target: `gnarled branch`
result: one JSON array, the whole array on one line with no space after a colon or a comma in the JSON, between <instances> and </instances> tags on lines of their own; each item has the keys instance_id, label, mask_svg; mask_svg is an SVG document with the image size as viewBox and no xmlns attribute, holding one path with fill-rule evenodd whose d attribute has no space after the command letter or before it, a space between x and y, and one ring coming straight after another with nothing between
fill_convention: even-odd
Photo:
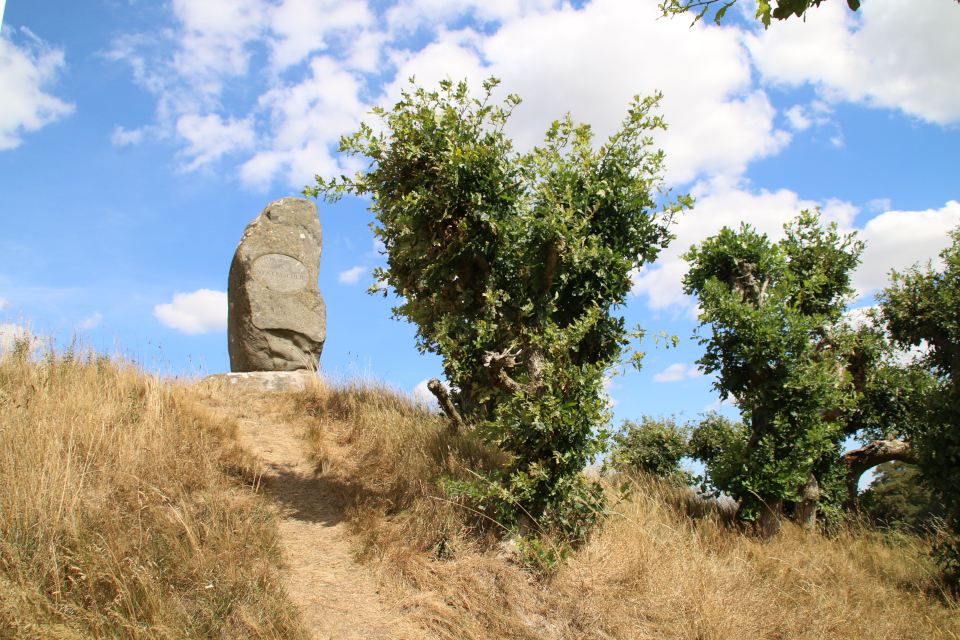
<instances>
[{"instance_id":1,"label":"gnarled branch","mask_svg":"<svg viewBox=\"0 0 960 640\"><path fill-rule=\"evenodd\" d=\"M522 385L511 378L506 370L515 367L517 364L516 358L520 356L521 352L512 353L507 349L500 353L492 351L486 351L482 359L483 366L489 370L491 375L500 387L513 394L523 393L527 391L526 385Z\"/></svg>"},{"instance_id":2,"label":"gnarled branch","mask_svg":"<svg viewBox=\"0 0 960 640\"><path fill-rule=\"evenodd\" d=\"M849 509L855 505L858 492L860 478L864 472L882 463L896 460L902 462L912 464L916 463L918 459L916 452L909 442L894 440L877 440L863 447L846 452L841 459L848 468L847 479L848 498L844 503L845 507Z\"/></svg>"},{"instance_id":3,"label":"gnarled branch","mask_svg":"<svg viewBox=\"0 0 960 640\"><path fill-rule=\"evenodd\" d=\"M513 394L538 394L545 386L542 379L545 362L545 356L540 349L530 348L527 358L527 371L531 382L525 385L518 383L509 376L507 370L517 366L517 358L521 355L521 351L512 354L508 348L500 353L492 351L485 352L482 361L484 367L488 369L494 379L501 388Z\"/></svg>"},{"instance_id":4,"label":"gnarled branch","mask_svg":"<svg viewBox=\"0 0 960 640\"><path fill-rule=\"evenodd\" d=\"M431 378L428 382L427 387L437 399L440 405L451 421L450 429L452 433L457 433L460 429L464 427L464 422L454 406L448 391L437 378Z\"/></svg>"},{"instance_id":5,"label":"gnarled branch","mask_svg":"<svg viewBox=\"0 0 960 640\"><path fill-rule=\"evenodd\" d=\"M755 307L760 307L763 303L767 287L769 283L769 277L765 277L762 282L758 282L753 272L757 265L754 263L749 263L744 260L738 260L737 265L741 275L736 279L735 288L741 291L745 297L749 297Z\"/></svg>"}]
</instances>

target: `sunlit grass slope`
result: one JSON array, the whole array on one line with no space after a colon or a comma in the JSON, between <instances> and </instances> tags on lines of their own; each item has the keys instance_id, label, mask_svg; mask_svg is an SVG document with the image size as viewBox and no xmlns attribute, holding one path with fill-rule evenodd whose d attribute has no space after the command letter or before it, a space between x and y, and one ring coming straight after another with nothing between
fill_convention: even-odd
<instances>
[{"instance_id":1,"label":"sunlit grass slope","mask_svg":"<svg viewBox=\"0 0 960 640\"><path fill-rule=\"evenodd\" d=\"M144 374L132 366L96 356L77 357L75 352L36 354L22 342L15 351L0 355L0 638L305 638L280 585L278 569L280 558L274 518L265 500L248 486L252 468L233 438L235 425L212 414L197 402L197 392Z\"/></svg>"},{"instance_id":2,"label":"sunlit grass slope","mask_svg":"<svg viewBox=\"0 0 960 640\"><path fill-rule=\"evenodd\" d=\"M773 541L763 544L723 524L717 514L692 501L686 490L636 478L630 500L621 500L612 486L608 490L613 508L601 529L563 565L551 571L534 570L517 549L490 534L498 527L470 510L471 505L445 493L442 478L467 479L477 470L503 464L504 456L466 435L450 435L444 421L422 404L377 382L355 380L316 388L297 397L289 415L303 420L321 473L341 487L351 500L351 513L358 535L357 556L374 566L401 606L440 637L455 639L532 638L677 638L726 640L768 638L799 639L931 639L960 637L960 608L942 591L926 540L913 536L885 534L857 524L831 534L810 535L789 525Z\"/></svg>"}]
</instances>

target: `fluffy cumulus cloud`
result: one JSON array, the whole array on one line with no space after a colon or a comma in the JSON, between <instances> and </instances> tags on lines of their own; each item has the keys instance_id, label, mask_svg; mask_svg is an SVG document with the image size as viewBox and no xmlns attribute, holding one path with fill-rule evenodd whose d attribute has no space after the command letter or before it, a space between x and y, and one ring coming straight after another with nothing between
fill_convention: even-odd
<instances>
[{"instance_id":1,"label":"fluffy cumulus cloud","mask_svg":"<svg viewBox=\"0 0 960 640\"><path fill-rule=\"evenodd\" d=\"M466 30L440 32L435 42L415 54L400 51L394 56L399 68L398 83L413 75L424 80L450 75L470 78L475 85L490 74L502 79L505 87L525 99L516 112L509 131L522 149L538 143L549 124L568 111L575 120L591 123L599 137L611 134L623 119L632 96L664 92L661 109L668 119L669 129L654 138L667 152L670 183L686 183L702 173L740 174L751 160L777 152L789 139L789 135L773 127L775 111L765 93L752 88L750 63L737 31L700 23L691 28L685 20L658 20L659 10L655 1L595 0L577 11L568 5L556 10L532 11L504 22L501 28L489 36Z\"/></svg>"},{"instance_id":2,"label":"fluffy cumulus cloud","mask_svg":"<svg viewBox=\"0 0 960 640\"><path fill-rule=\"evenodd\" d=\"M854 274L853 283L860 295L868 295L885 286L891 269L901 270L916 263L932 259L951 242L947 232L960 222L960 203L951 200L942 208L924 211L887 211L870 220L862 229L852 224L860 209L847 202L832 200L821 202L805 200L791 190L753 192L742 185L718 179L696 185L692 193L698 198L695 208L681 216L673 230L677 237L652 265L644 266L634 274L633 294L644 297L652 309L669 309L695 316L695 301L683 293L682 280L688 265L681 257L692 246L715 234L725 226L738 229L741 223L749 224L775 241L783 238L783 226L803 210L821 207L823 223L835 222L842 233L857 232L858 238L867 242L861 264Z\"/></svg>"},{"instance_id":3,"label":"fluffy cumulus cloud","mask_svg":"<svg viewBox=\"0 0 960 640\"><path fill-rule=\"evenodd\" d=\"M5 25L0 32L0 94L2 101L0 112L0 150L15 148L20 144L24 133L34 131L71 113L75 107L48 93L65 67L64 51L46 44L25 27L17 31Z\"/></svg>"},{"instance_id":4,"label":"fluffy cumulus cloud","mask_svg":"<svg viewBox=\"0 0 960 640\"><path fill-rule=\"evenodd\" d=\"M319 57L310 61L308 76L296 85L275 87L260 96L260 106L269 112L274 123L267 134L265 144L240 168L241 177L247 184L264 188L278 175L287 176L293 185L302 186L316 174L332 174L342 167L333 156L331 149L339 142L341 134L354 129L369 106L365 106L358 97L363 85L357 75L344 69L335 61L325 57Z\"/></svg>"},{"instance_id":5,"label":"fluffy cumulus cloud","mask_svg":"<svg viewBox=\"0 0 960 640\"><path fill-rule=\"evenodd\" d=\"M897 109L930 122L946 124L960 121L960 54L960 11L955 2L940 0L870 0L854 14L841 2L829 2L808 13L804 20L786 20L748 37L746 42L758 70L765 82L795 86L810 82L816 86L822 98L831 102L846 100Z\"/></svg>"},{"instance_id":6,"label":"fluffy cumulus cloud","mask_svg":"<svg viewBox=\"0 0 960 640\"><path fill-rule=\"evenodd\" d=\"M409 76L429 85L444 77L469 78L474 86L491 74L503 79L505 89L524 98L509 130L522 149L536 144L551 121L570 111L574 119L591 123L601 137L610 134L623 119L631 96L663 91L662 109L671 127L655 139L668 153L669 182L681 185L706 176L739 177L751 161L780 152L793 135L774 126L776 113L765 86L814 84L819 99L787 109L783 115L792 132L829 122L830 105L843 99L898 109L936 123L960 121L960 55L960 10L946 0L873 0L855 14L840 3L826 3L801 21L787 21L753 32L701 22L691 28L685 19L659 20L658 0L591 0L578 9L561 0L398 0L385 3L349 0L173 0L174 28L118 37L108 57L129 63L139 84L158 97L157 122L134 131L179 140L185 169L195 169L234 153L242 183L263 190L277 180L301 187L315 175L356 169L334 153L340 134L353 130L375 104L391 104ZM119 148L139 141L138 133L118 129L112 138ZM254 96L255 100L235 101L236 95Z\"/></svg>"},{"instance_id":7,"label":"fluffy cumulus cloud","mask_svg":"<svg viewBox=\"0 0 960 640\"><path fill-rule=\"evenodd\" d=\"M549 124L569 110L574 119L591 123L601 137L612 133L624 117L631 97L663 91L662 112L668 115L670 128L655 139L669 153L670 183L685 183L704 173L738 176L753 159L778 152L791 136L773 126L775 111L764 91L753 84L749 57L740 31L701 23L692 28L683 20L658 20L657 0L593 0L579 9L555 0L442 1L401 0L388 7L359 0L197 1L177 0L171 4L177 27L157 34L130 34L118 38L108 57L130 63L138 82L158 97L158 122L150 132L179 139L185 169L194 169L232 154L237 154L241 182L260 189L279 179L300 187L316 174L355 169L333 153L340 135L355 128L374 104L392 103L410 75L429 85L444 77L469 78L475 87L491 74L503 79L506 92L519 93L526 101L516 112L510 132L523 149L537 143ZM243 112L226 108L232 86L258 91L256 102ZM118 129L113 137L118 148L139 141L137 133Z\"/></svg>"},{"instance_id":8,"label":"fluffy cumulus cloud","mask_svg":"<svg viewBox=\"0 0 960 640\"><path fill-rule=\"evenodd\" d=\"M665 370L653 376L653 382L675 382L702 376L703 372L698 367L684 363L676 363L671 365Z\"/></svg>"},{"instance_id":9,"label":"fluffy cumulus cloud","mask_svg":"<svg viewBox=\"0 0 960 640\"><path fill-rule=\"evenodd\" d=\"M176 131L188 143L181 153L192 159L185 169L190 170L219 159L223 154L240 149L246 149L253 146L255 136L250 119L235 121L232 117L225 121L218 115L201 116L194 114L184 114L177 120Z\"/></svg>"},{"instance_id":10,"label":"fluffy cumulus cloud","mask_svg":"<svg viewBox=\"0 0 960 640\"><path fill-rule=\"evenodd\" d=\"M191 293L174 293L171 303L157 304L154 309L154 314L163 326L175 329L187 334L199 334L214 331L222 331L226 329L228 308L227 293L208 289L201 289Z\"/></svg>"},{"instance_id":11,"label":"fluffy cumulus cloud","mask_svg":"<svg viewBox=\"0 0 960 640\"><path fill-rule=\"evenodd\" d=\"M855 274L853 283L861 293L868 294L888 285L890 270L902 271L917 263L925 264L930 259L936 268L941 265L938 254L952 243L948 233L960 223L960 202L950 201L943 208L920 211L887 211L870 220L858 234L866 243L866 248L862 256L862 263Z\"/></svg>"},{"instance_id":12,"label":"fluffy cumulus cloud","mask_svg":"<svg viewBox=\"0 0 960 640\"><path fill-rule=\"evenodd\" d=\"M157 122L131 131L117 129L112 138L118 148L138 142L144 133L179 140L185 169L195 169L235 153L241 182L263 190L277 179L300 187L316 174L352 170L334 152L340 134L354 129L374 104L391 104L410 75L429 85L444 77L469 78L475 86L490 74L502 78L507 91L520 94L526 102L516 111L511 131L522 149L536 143L550 122L569 110L575 119L592 123L600 136L611 133L622 119L632 95L663 91L662 109L671 127L655 139L668 152L669 182L680 185L708 175L739 176L751 161L779 152L793 135L777 129L766 85L815 85L819 99L786 110L784 116L792 132L829 121L830 104L845 100L898 109L934 123L960 121L960 47L960 9L946 0L873 0L855 14L840 3L826 3L802 20L785 21L753 32L701 22L691 28L685 19L659 20L658 0L591 0L578 9L561 0L396 0L387 3L353 0L175 0L170 4L174 28L118 37L107 57L129 63L140 85L158 97ZM34 78L49 77L62 63L62 53L48 50L33 55ZM34 110L39 123L68 107L47 96L46 110Z\"/></svg>"}]
</instances>

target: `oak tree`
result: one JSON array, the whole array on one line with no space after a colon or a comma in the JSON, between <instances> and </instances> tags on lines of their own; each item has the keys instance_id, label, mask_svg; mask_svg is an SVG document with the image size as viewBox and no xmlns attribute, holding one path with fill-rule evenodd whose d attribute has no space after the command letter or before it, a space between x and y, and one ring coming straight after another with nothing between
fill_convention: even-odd
<instances>
[{"instance_id":1,"label":"oak tree","mask_svg":"<svg viewBox=\"0 0 960 640\"><path fill-rule=\"evenodd\" d=\"M334 201L346 193L371 197L375 233L386 249L387 267L376 271L375 293L393 289L399 299L394 315L416 324L418 349L441 355L450 393L437 381L430 384L455 428L471 428L512 455L512 463L477 493L502 521L532 519L539 528L580 538L599 514L600 490L584 481L582 470L602 446L598 433L608 423L609 413L602 386L605 373L621 358L632 334L615 312L631 289L631 271L653 260L670 239L669 227L675 215L692 202L684 196L671 203L661 188L664 154L651 148L650 132L666 127L655 111L659 96L634 100L620 129L596 147L589 125L574 125L569 116L552 123L542 145L524 154L516 151L503 129L520 99L510 94L501 106L490 102L498 80L489 79L480 98L472 98L465 82L442 81L438 92L413 85L393 108L373 110L382 123L379 132L367 125L341 139L340 152L369 158L370 166L352 177L322 178L304 193Z\"/></svg>"},{"instance_id":2,"label":"oak tree","mask_svg":"<svg viewBox=\"0 0 960 640\"><path fill-rule=\"evenodd\" d=\"M851 235L840 236L834 224L823 230L818 214L805 211L791 224L785 225L786 237L776 244L744 224L738 232L727 228L692 249L684 256L691 266L684 280L685 291L698 297L701 308L701 342L707 350L698 363L706 373L718 373L714 387L722 396L735 398L744 420L737 424L710 416L694 433L692 450L705 462L709 480L713 486L740 501L739 517L756 522L762 536L769 537L779 530L780 520L788 503L794 503L798 519L807 527L813 523L824 477L837 475L838 447L844 436L843 416L855 402L856 394L847 365L849 333L841 319L853 292L849 279L864 246Z\"/></svg>"},{"instance_id":3,"label":"oak tree","mask_svg":"<svg viewBox=\"0 0 960 640\"><path fill-rule=\"evenodd\" d=\"M931 489L934 497L942 501L947 518L958 538L943 548L942 559L950 572L960 573L960 495L956 492L960 482L960 227L950 233L954 243L940 253L943 265L938 271L929 261L925 266L916 265L902 272L891 272L891 283L878 297L886 325L893 340L904 349L923 345L927 350L920 361L935 380L926 393L912 438L922 481Z\"/></svg>"}]
</instances>

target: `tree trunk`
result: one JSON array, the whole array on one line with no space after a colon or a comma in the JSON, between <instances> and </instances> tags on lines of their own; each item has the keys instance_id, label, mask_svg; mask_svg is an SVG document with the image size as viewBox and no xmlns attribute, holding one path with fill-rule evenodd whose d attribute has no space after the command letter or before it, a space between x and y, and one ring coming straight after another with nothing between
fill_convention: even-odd
<instances>
[{"instance_id":1,"label":"tree trunk","mask_svg":"<svg viewBox=\"0 0 960 640\"><path fill-rule=\"evenodd\" d=\"M820 490L818 482L812 471L808 471L806 482L800 492L801 501L796 505L795 516L797 524L806 531L814 531L816 524L816 517L817 509L820 497Z\"/></svg>"},{"instance_id":2,"label":"tree trunk","mask_svg":"<svg viewBox=\"0 0 960 640\"><path fill-rule=\"evenodd\" d=\"M783 501L779 499L771 499L765 500L761 499L761 507L759 517L751 523L754 533L764 541L769 540L779 532L781 528L781 520L783 512ZM742 501L741 504L737 509L736 520L743 521L741 510L743 506Z\"/></svg>"},{"instance_id":3,"label":"tree trunk","mask_svg":"<svg viewBox=\"0 0 960 640\"><path fill-rule=\"evenodd\" d=\"M895 460L912 464L916 463L918 459L916 453L910 443L896 440L877 440L863 447L846 452L841 458L848 468L847 481L848 496L843 504L844 508L851 510L855 508L859 491L859 480L864 472L882 463Z\"/></svg>"},{"instance_id":4,"label":"tree trunk","mask_svg":"<svg viewBox=\"0 0 960 640\"><path fill-rule=\"evenodd\" d=\"M778 499L762 503L760 515L756 523L757 534L765 541L769 540L777 534L781 528L781 521L783 509L783 501Z\"/></svg>"}]
</instances>

